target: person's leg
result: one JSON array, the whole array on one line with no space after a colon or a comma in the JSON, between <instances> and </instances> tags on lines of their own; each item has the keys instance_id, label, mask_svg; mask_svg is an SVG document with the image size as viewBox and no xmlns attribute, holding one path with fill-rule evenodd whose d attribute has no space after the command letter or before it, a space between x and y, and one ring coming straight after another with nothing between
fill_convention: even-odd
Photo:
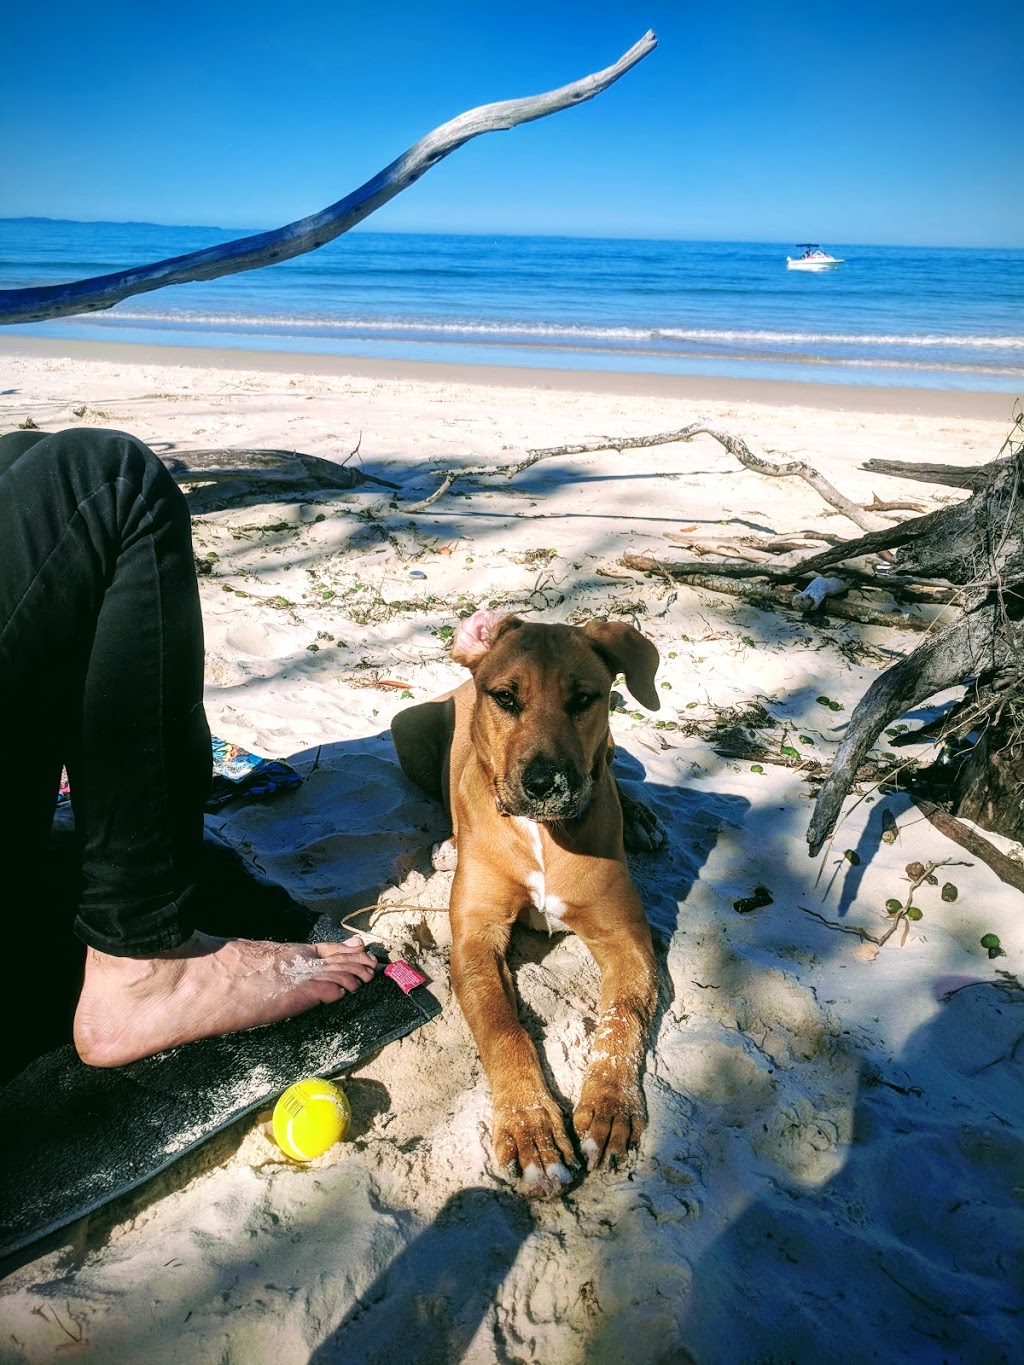
<instances>
[{"instance_id":1,"label":"person's leg","mask_svg":"<svg viewBox=\"0 0 1024 1365\"><path fill-rule=\"evenodd\" d=\"M67 761L82 849L82 891L75 931L88 945L84 985L75 1020L75 1040L85 1060L111 1066L190 1039L269 1022L341 995L372 975L373 961L357 944L305 946L214 939L197 931L191 917L210 765L209 735L202 706L202 629L187 506L165 468L141 442L118 432L74 431L55 434L0 459L0 705L7 716L30 716L49 738L42 768L50 781L56 752ZM0 837L11 840L26 832L27 814L19 818L9 795L0 805ZM31 832L39 825L40 798L33 788ZM36 848L26 843L28 877Z\"/></svg>"}]
</instances>

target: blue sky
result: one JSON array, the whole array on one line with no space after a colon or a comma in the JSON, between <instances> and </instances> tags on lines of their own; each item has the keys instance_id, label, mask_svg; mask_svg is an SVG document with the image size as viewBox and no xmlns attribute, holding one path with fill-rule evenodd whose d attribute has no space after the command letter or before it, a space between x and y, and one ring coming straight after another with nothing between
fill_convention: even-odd
<instances>
[{"instance_id":1,"label":"blue sky","mask_svg":"<svg viewBox=\"0 0 1024 1365\"><path fill-rule=\"evenodd\" d=\"M702 239L997 246L1024 246L1023 125L1019 61L1024 45L1024 5L1018 0L900 0L786 5L746 0L624 2L523 0L508 4L407 0L216 3L55 3L7 7L0 109L0 214L263 227L289 222L340 198L436 125L474 105L554 87L611 63L650 26L659 34L659 49L594 102L511 132L488 135L458 152L368 221L369 229L650 236Z\"/></svg>"}]
</instances>

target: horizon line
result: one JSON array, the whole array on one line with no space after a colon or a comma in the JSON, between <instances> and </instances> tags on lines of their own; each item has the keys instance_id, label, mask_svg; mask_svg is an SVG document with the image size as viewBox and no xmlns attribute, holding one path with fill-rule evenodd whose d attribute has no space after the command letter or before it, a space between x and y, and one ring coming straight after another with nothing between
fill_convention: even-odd
<instances>
[{"instance_id":1,"label":"horizon line","mask_svg":"<svg viewBox=\"0 0 1024 1365\"><path fill-rule=\"evenodd\" d=\"M795 238L775 239L755 237L737 238L693 237L664 234L645 236L624 233L616 234L553 232L456 231L421 228L401 228L379 229L358 224L342 236L357 232L367 235L424 236L518 239L529 238L559 240L653 242L657 241L735 245L785 246L795 244ZM164 228L186 230L200 230L255 235L275 229L264 227L248 227L193 223L162 223L147 219L73 218L26 214L20 215L0 216L0 223L40 223ZM991 245L909 242L848 241L828 236L828 241L842 247L867 247L908 250L1024 251L1024 245Z\"/></svg>"}]
</instances>

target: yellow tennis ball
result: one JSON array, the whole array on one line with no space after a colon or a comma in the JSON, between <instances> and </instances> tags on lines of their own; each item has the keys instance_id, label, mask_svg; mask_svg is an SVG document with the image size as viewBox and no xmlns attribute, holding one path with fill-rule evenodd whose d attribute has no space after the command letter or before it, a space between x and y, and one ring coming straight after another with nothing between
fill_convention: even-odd
<instances>
[{"instance_id":1,"label":"yellow tennis ball","mask_svg":"<svg viewBox=\"0 0 1024 1365\"><path fill-rule=\"evenodd\" d=\"M345 1093L329 1080L312 1078L295 1083L282 1093L274 1109L272 1123L274 1135L282 1150L290 1157L299 1161L308 1161L320 1156L347 1134L351 1120L351 1108Z\"/></svg>"}]
</instances>

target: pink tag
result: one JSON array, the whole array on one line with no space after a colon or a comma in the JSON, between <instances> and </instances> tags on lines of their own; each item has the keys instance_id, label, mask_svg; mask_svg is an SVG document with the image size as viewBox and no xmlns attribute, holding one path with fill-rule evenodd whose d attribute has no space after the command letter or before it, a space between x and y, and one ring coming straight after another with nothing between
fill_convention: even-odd
<instances>
[{"instance_id":1,"label":"pink tag","mask_svg":"<svg viewBox=\"0 0 1024 1365\"><path fill-rule=\"evenodd\" d=\"M404 961L399 960L390 963L384 970L384 975L392 979L405 994L409 994L413 989L426 981L426 976Z\"/></svg>"}]
</instances>

